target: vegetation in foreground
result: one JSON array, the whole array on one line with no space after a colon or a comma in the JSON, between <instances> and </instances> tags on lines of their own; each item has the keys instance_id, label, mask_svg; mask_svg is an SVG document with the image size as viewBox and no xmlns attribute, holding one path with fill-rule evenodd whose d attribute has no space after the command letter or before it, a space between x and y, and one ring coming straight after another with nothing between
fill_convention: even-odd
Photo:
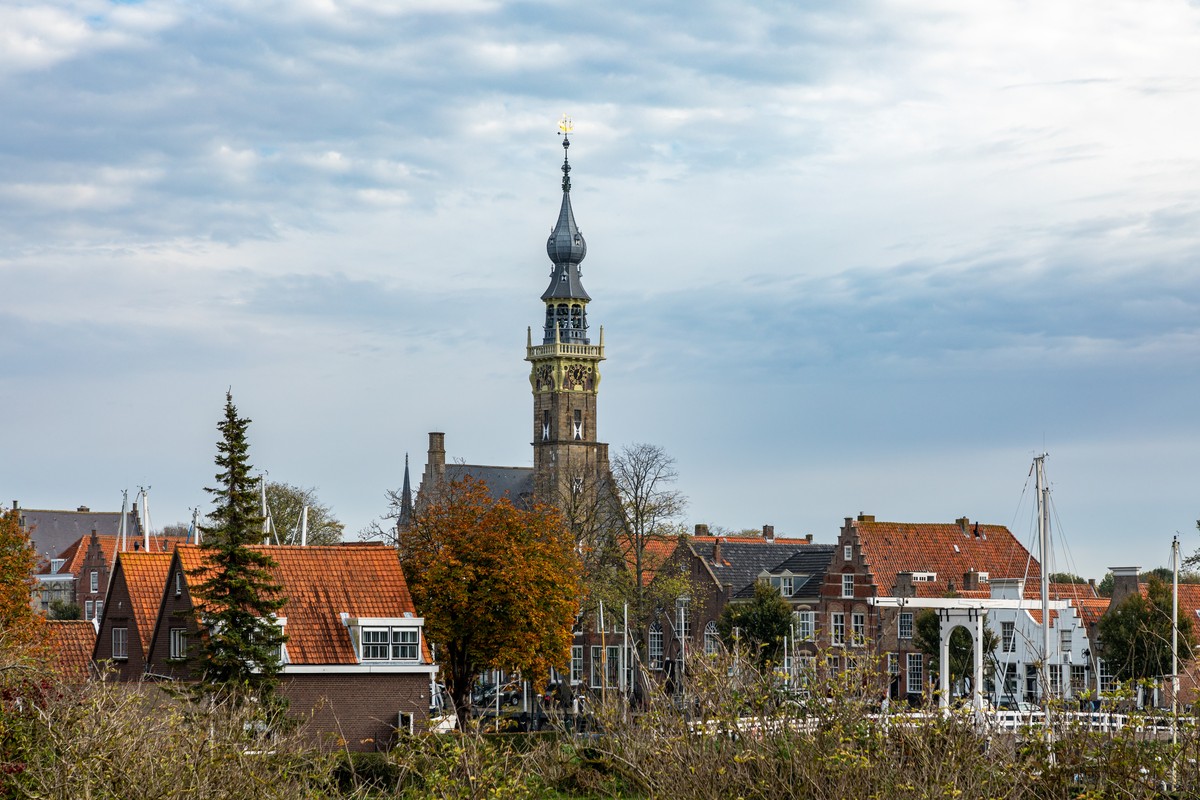
<instances>
[{"instance_id":1,"label":"vegetation in foreground","mask_svg":"<svg viewBox=\"0 0 1200 800\"><path fill-rule=\"evenodd\" d=\"M869 671L852 670L811 685L809 693L781 692L775 676L748 668L746 658L731 675L732 660L701 658L693 662L686 698L657 697L639 714L617 705L601 708L583 725L560 724L542 734L489 734L477 726L456 734L401 736L388 752L350 755L334 746L316 747L293 725L252 704L196 704L173 699L153 688L96 682L80 687L60 687L23 668L5 671L0 730L0 797L59 798L248 798L558 798L830 798L1140 798L1196 795L1200 787L1200 730L1190 723L1180 727L1178 745L1134 719L1118 732L1090 731L1085 723L1056 718L1051 738L1039 726L1013 735L996 730L977 732L969 716L878 714L881 679Z\"/></svg>"}]
</instances>

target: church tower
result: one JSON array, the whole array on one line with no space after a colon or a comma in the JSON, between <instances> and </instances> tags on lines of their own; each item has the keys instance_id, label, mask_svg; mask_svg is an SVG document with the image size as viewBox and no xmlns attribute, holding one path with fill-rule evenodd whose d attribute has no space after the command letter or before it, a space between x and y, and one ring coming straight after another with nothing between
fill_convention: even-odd
<instances>
[{"instance_id":1,"label":"church tower","mask_svg":"<svg viewBox=\"0 0 1200 800\"><path fill-rule=\"evenodd\" d=\"M590 492L609 475L608 446L597 441L597 401L600 378L599 363L604 360L602 327L597 345L591 342L587 317L589 297L582 284L580 265L586 254L586 244L574 218L570 194L571 184L568 154L571 123L565 116L559 126L564 150L561 205L558 220L547 241L547 253L553 265L549 285L541 297L546 309L541 343L535 344L530 330L527 335L527 361L531 363L530 380L533 393L534 494L538 499L561 508L568 497Z\"/></svg>"}]
</instances>

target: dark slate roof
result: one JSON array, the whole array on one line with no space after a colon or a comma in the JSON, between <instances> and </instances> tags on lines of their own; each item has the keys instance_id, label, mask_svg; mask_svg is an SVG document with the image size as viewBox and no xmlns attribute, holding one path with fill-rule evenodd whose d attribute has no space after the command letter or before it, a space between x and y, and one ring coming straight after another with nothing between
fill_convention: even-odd
<instances>
[{"instance_id":1,"label":"dark slate roof","mask_svg":"<svg viewBox=\"0 0 1200 800\"><path fill-rule=\"evenodd\" d=\"M808 580L801 584L793 586L792 599L815 599L819 597L820 591L835 551L835 546L831 544L811 544L798 550L783 562L767 570L773 574L789 572L793 575L808 575Z\"/></svg>"},{"instance_id":2,"label":"dark slate roof","mask_svg":"<svg viewBox=\"0 0 1200 800\"><path fill-rule=\"evenodd\" d=\"M466 474L473 478L485 482L491 495L497 499L507 496L512 503L519 507L526 507L531 503L533 492L533 469L528 467L516 467L457 464L447 464L444 478L449 482L462 478Z\"/></svg>"},{"instance_id":3,"label":"dark slate roof","mask_svg":"<svg viewBox=\"0 0 1200 800\"><path fill-rule=\"evenodd\" d=\"M786 560L799 550L814 546L793 540L789 542L772 542L761 539L751 539L723 538L720 545L721 557L719 564L713 561L713 544L710 538L704 537L692 542L693 550L709 564L721 585L732 585L733 596L737 596L743 589L751 588L759 575L764 571L768 571Z\"/></svg>"},{"instance_id":4,"label":"dark slate roof","mask_svg":"<svg viewBox=\"0 0 1200 800\"><path fill-rule=\"evenodd\" d=\"M39 556L47 559L56 557L74 543L87 536L95 529L99 535L116 536L120 530L120 512L106 512L32 509L18 508L18 514L22 525L30 534L31 540ZM128 536L141 539L141 531L138 518L131 512L128 516Z\"/></svg>"}]
</instances>

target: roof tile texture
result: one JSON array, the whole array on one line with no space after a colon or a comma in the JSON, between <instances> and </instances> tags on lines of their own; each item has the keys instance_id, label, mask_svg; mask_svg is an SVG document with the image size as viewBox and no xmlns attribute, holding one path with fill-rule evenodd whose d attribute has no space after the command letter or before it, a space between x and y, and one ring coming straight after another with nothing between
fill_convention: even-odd
<instances>
[{"instance_id":1,"label":"roof tile texture","mask_svg":"<svg viewBox=\"0 0 1200 800\"><path fill-rule=\"evenodd\" d=\"M147 552L143 551L130 552L119 553L119 562L129 594L134 617L141 640L144 656L148 654L172 558L170 553Z\"/></svg>"},{"instance_id":2,"label":"roof tile texture","mask_svg":"<svg viewBox=\"0 0 1200 800\"><path fill-rule=\"evenodd\" d=\"M92 653L96 637L95 629L91 621L83 620L50 620L46 622L47 640L53 659L53 667L61 679L69 683L81 682L89 678Z\"/></svg>"},{"instance_id":3,"label":"roof tile texture","mask_svg":"<svg viewBox=\"0 0 1200 800\"><path fill-rule=\"evenodd\" d=\"M1005 526L977 524L964 529L956 523L908 523L856 521L862 552L882 593L891 592L896 583L896 575L901 572L936 572L936 581L921 584L922 593L929 591L939 596L949 591L949 580L960 586L965 574L971 571L988 572L990 578L1024 578L1035 582L1041 578L1039 564Z\"/></svg>"},{"instance_id":4,"label":"roof tile texture","mask_svg":"<svg viewBox=\"0 0 1200 800\"><path fill-rule=\"evenodd\" d=\"M407 613L417 616L395 549L381 545L344 546L262 546L254 548L267 553L277 564L270 570L287 601L277 615L286 618L288 662L295 664L354 664L356 658L348 630L342 623L340 615L344 612L351 618L403 617ZM202 549L193 545L182 545L178 550L184 569L190 572L202 566ZM189 586L194 587L202 578L188 576ZM431 661L426 646L423 660Z\"/></svg>"}]
</instances>

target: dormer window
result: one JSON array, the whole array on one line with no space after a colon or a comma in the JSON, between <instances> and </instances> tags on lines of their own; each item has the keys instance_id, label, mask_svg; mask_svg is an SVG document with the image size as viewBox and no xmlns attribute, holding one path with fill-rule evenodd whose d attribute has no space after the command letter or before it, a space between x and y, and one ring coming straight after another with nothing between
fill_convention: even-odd
<instances>
[{"instance_id":1,"label":"dormer window","mask_svg":"<svg viewBox=\"0 0 1200 800\"><path fill-rule=\"evenodd\" d=\"M421 663L421 631L424 619L410 615L397 618L374 618L352 619L344 616L344 623L348 626L360 663Z\"/></svg>"}]
</instances>

